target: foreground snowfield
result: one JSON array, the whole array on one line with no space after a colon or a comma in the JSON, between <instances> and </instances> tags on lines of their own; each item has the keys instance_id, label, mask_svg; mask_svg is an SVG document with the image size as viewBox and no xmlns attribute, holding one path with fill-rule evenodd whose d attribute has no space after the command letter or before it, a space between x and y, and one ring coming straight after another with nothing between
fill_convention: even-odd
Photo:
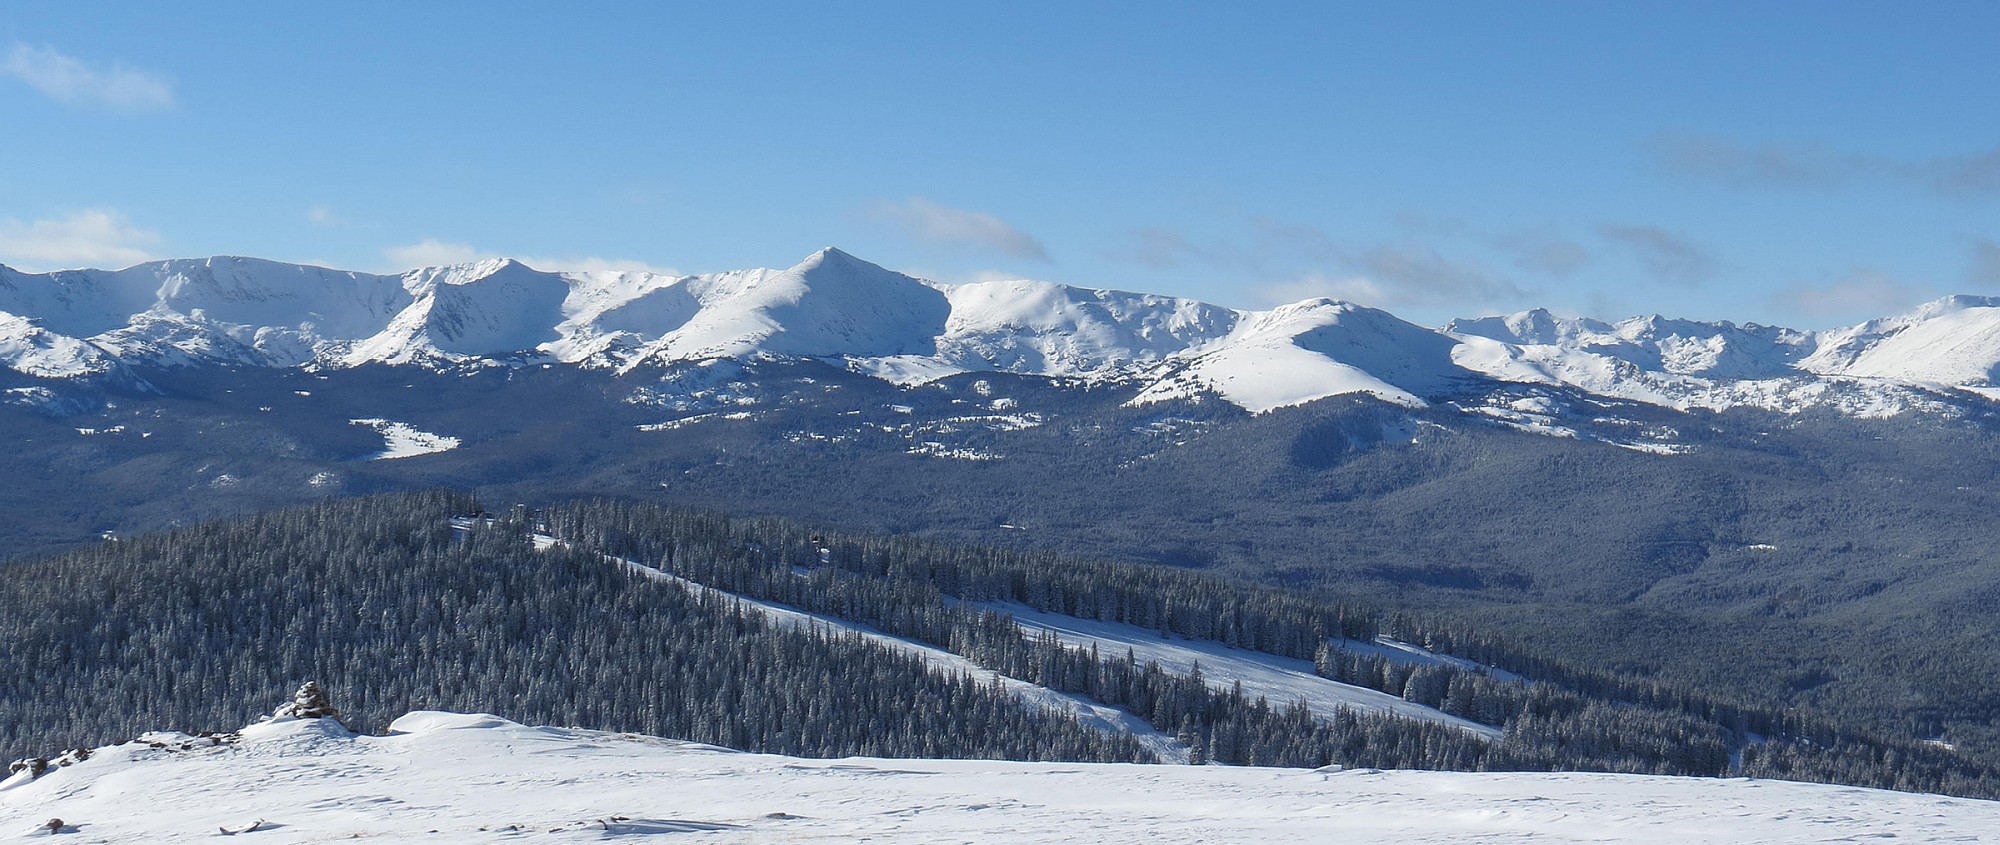
<instances>
[{"instance_id":1,"label":"foreground snowfield","mask_svg":"<svg viewBox=\"0 0 2000 845\"><path fill-rule=\"evenodd\" d=\"M1635 842L1639 843L1892 841L1901 842L2000 842L2000 803L1809 784L1583 774L1483 774L881 759L811 760L752 754L647 737L523 726L490 716L421 712L402 717L387 737L352 736L326 720L294 720L249 727L237 743L175 751L131 742L0 792L0 840L42 835L49 818L64 820L63 842L207 842L230 831L252 843L597 841L680 834L704 842L1046 843L1271 842ZM146 736L171 748L179 734Z\"/></svg>"}]
</instances>

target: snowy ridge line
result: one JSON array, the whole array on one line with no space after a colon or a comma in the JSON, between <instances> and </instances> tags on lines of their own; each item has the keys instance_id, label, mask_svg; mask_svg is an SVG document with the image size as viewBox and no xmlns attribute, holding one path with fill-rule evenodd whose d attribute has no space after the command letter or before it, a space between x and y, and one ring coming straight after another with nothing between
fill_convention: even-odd
<instances>
[{"instance_id":1,"label":"snowy ridge line","mask_svg":"<svg viewBox=\"0 0 2000 845\"><path fill-rule=\"evenodd\" d=\"M675 584L695 595L721 597L762 615L769 621L785 628L814 630L861 637L880 646L920 658L940 674L967 674L994 679L1029 707L1068 715L1087 727L1104 732L1129 735L1163 763L1187 763L1190 753L1188 747L1131 712L1096 702L1086 697L1064 693L998 673L950 651L880 631L872 627L710 587L633 560L606 554L601 557L647 579ZM571 544L551 535L536 533L529 536L537 551ZM454 520L454 528L460 528L460 520Z\"/></svg>"},{"instance_id":2,"label":"snowy ridge line","mask_svg":"<svg viewBox=\"0 0 2000 845\"><path fill-rule=\"evenodd\" d=\"M1216 396L1256 413L1351 393L1413 407L1523 389L1553 388L1683 410L1755 407L1792 414L1819 407L1866 418L1991 400L2000 393L2000 297L1948 296L1902 315L1824 332L1645 316L1612 323L1533 310L1422 327L1378 309L1318 297L1260 312L1238 310L1187 299L1020 280L948 284L910 277L827 247L786 270L755 269L687 277L634 272L549 273L506 259L377 275L234 257L158 261L115 271L83 270L31 275L0 267L0 366L46 380L106 376L131 363L180 367L208 363L323 369L381 364L449 368L563 364L627 374L644 367L728 359L816 359L907 386L967 372L1038 375L1083 385L1116 381L1134 387L1133 404Z\"/></svg>"},{"instance_id":3,"label":"snowy ridge line","mask_svg":"<svg viewBox=\"0 0 2000 845\"><path fill-rule=\"evenodd\" d=\"M526 726L488 715L416 711L394 721L389 736L357 736L318 718L246 727L238 744L169 752L136 742L111 747L0 794L0 836L41 839L51 818L78 842L213 843L221 830L238 831L256 845L302 845L350 840L476 845L504 842L623 841L626 836L696 832L709 845L812 841L923 845L938 843L1152 845L1163 842L1252 843L1309 842L1462 844L1511 842L1655 845L1888 841L1903 843L1990 842L2000 826L2000 802L1796 782L1579 773L1485 773L860 758L808 759L749 753L637 735Z\"/></svg>"}]
</instances>

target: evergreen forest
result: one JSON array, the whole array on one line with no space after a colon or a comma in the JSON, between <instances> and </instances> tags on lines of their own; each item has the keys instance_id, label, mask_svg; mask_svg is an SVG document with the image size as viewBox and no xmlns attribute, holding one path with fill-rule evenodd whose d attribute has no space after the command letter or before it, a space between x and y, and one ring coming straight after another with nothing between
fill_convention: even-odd
<instances>
[{"instance_id":1,"label":"evergreen forest","mask_svg":"<svg viewBox=\"0 0 2000 845\"><path fill-rule=\"evenodd\" d=\"M2000 772L1940 745L1886 738L1820 714L1771 708L1570 661L1468 626L1461 617L1429 617L1301 591L1242 584L1191 571L1031 550L947 544L894 535L846 534L775 518L739 519L693 510L596 500L494 517L463 493L425 492L331 501L110 542L0 567L0 643L0 754L30 758L116 741L148 730L229 731L265 713L304 680L317 680L358 730L374 730L414 708L489 712L519 721L647 733L804 757L858 755L1151 762L1154 755L1128 736L1092 730L1066 715L1023 705L990 676L995 672L1125 709L1189 746L1194 762L1313 767L1329 765L1467 770L1578 770L1801 779L1985 797L2000 796ZM1025 635L997 602L1314 661L1318 673L1502 729L1497 741L1442 724L1351 712L1312 713L1296 702L1268 701L1121 655ZM824 614L967 656L987 673L951 673L856 635L772 624L727 593ZM1414 667L1343 647L1383 634L1473 663ZM623 559L714 590L643 576Z\"/></svg>"}]
</instances>

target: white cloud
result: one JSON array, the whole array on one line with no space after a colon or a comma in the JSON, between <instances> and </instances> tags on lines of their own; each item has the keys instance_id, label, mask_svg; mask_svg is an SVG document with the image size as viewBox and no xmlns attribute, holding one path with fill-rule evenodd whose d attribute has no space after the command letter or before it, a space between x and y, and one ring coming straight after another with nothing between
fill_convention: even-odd
<instances>
[{"instance_id":1,"label":"white cloud","mask_svg":"<svg viewBox=\"0 0 2000 845\"><path fill-rule=\"evenodd\" d=\"M480 250L468 244L439 241L433 237L416 243L385 249L384 255L390 263L392 270L399 271L422 267L462 264L497 258L510 257L537 270L576 273L613 272L643 272L669 276L682 275L677 269L650 264L636 259L609 259L596 256L566 257L507 256Z\"/></svg>"},{"instance_id":2,"label":"white cloud","mask_svg":"<svg viewBox=\"0 0 2000 845\"><path fill-rule=\"evenodd\" d=\"M316 205L309 209L306 216L311 224L325 228L349 228L352 224L325 207Z\"/></svg>"},{"instance_id":3,"label":"white cloud","mask_svg":"<svg viewBox=\"0 0 2000 845\"><path fill-rule=\"evenodd\" d=\"M868 211L870 217L893 225L911 240L922 244L951 247L969 247L994 251L1017 258L1050 261L1049 255L1041 243L1021 230L990 214L948 207L920 197L912 197L900 203L885 201L874 204Z\"/></svg>"},{"instance_id":4,"label":"white cloud","mask_svg":"<svg viewBox=\"0 0 2000 845\"><path fill-rule=\"evenodd\" d=\"M1981 289L2000 288L2000 242L1985 238L1975 238L1973 245L1973 253L1969 279L1974 286Z\"/></svg>"},{"instance_id":5,"label":"white cloud","mask_svg":"<svg viewBox=\"0 0 2000 845\"><path fill-rule=\"evenodd\" d=\"M1607 224L1597 227L1598 234L1608 240L1624 246L1642 266L1649 270L1660 283L1681 287L1697 287L1714 275L1720 262L1703 247L1682 235L1654 225L1625 225Z\"/></svg>"},{"instance_id":6,"label":"white cloud","mask_svg":"<svg viewBox=\"0 0 2000 845\"><path fill-rule=\"evenodd\" d=\"M1871 179L1927 188L1943 196L1976 197L2000 196L2000 147L1950 156L1888 157L1840 150L1819 143L1795 142L1749 143L1721 137L1697 135L1662 135L1648 142L1649 154L1670 171L1742 187L1837 187Z\"/></svg>"},{"instance_id":7,"label":"white cloud","mask_svg":"<svg viewBox=\"0 0 2000 845\"><path fill-rule=\"evenodd\" d=\"M27 269L61 269L87 266L124 267L153 259L148 248L163 241L158 233L130 225L122 214L108 210L91 209L77 212L65 218L24 222L12 219L0 219L0 260Z\"/></svg>"},{"instance_id":8,"label":"white cloud","mask_svg":"<svg viewBox=\"0 0 2000 845\"><path fill-rule=\"evenodd\" d=\"M11 47L4 65L4 74L19 80L54 100L66 104L92 106L123 114L139 114L169 110L176 104L172 83L156 74L119 65L103 68L95 67L48 47L37 47L18 42Z\"/></svg>"},{"instance_id":9,"label":"white cloud","mask_svg":"<svg viewBox=\"0 0 2000 845\"><path fill-rule=\"evenodd\" d=\"M596 256L572 257L537 257L529 256L516 259L529 266L544 270L573 273L622 272L641 272L667 276L679 276L683 274L675 268L656 265L633 259L609 259Z\"/></svg>"},{"instance_id":10,"label":"white cloud","mask_svg":"<svg viewBox=\"0 0 2000 845\"><path fill-rule=\"evenodd\" d=\"M1791 142L1749 143L1717 136L1680 134L1668 134L1655 137L1647 145L1652 156L1670 171L1717 180L1735 186L1804 187L1837 185L1892 169L1887 162L1811 143Z\"/></svg>"},{"instance_id":11,"label":"white cloud","mask_svg":"<svg viewBox=\"0 0 2000 845\"><path fill-rule=\"evenodd\" d=\"M428 238L418 243L384 249L384 255L396 269L400 269L469 263L498 256L482 253L467 244L442 242L434 238Z\"/></svg>"},{"instance_id":12,"label":"white cloud","mask_svg":"<svg viewBox=\"0 0 2000 845\"><path fill-rule=\"evenodd\" d=\"M1198 245L1181 233L1159 227L1147 227L1130 232L1125 245L1107 251L1108 257L1131 261L1149 269L1160 270L1174 269L1191 262L1217 263L1217 258L1207 249Z\"/></svg>"},{"instance_id":13,"label":"white cloud","mask_svg":"<svg viewBox=\"0 0 2000 845\"><path fill-rule=\"evenodd\" d=\"M1940 193L1955 196L1989 196L2000 195L2000 147L1976 154L1943 159L1927 163L1926 167L1933 173L1929 184Z\"/></svg>"},{"instance_id":14,"label":"white cloud","mask_svg":"<svg viewBox=\"0 0 2000 845\"><path fill-rule=\"evenodd\" d=\"M1513 256L1515 266L1526 271L1566 278L1591 263L1592 255L1581 243L1558 235L1526 235L1492 239L1491 245L1497 250Z\"/></svg>"},{"instance_id":15,"label":"white cloud","mask_svg":"<svg viewBox=\"0 0 2000 845\"><path fill-rule=\"evenodd\" d=\"M1902 282L1886 273L1874 270L1859 270L1825 285L1795 284L1779 290L1772 297L1773 304L1812 318L1848 320L1870 319L1902 312L1935 296L1934 292L1922 286Z\"/></svg>"},{"instance_id":16,"label":"white cloud","mask_svg":"<svg viewBox=\"0 0 2000 845\"><path fill-rule=\"evenodd\" d=\"M1377 282L1361 276L1340 276L1312 273L1295 280L1262 286L1256 289L1256 296L1267 305L1287 304L1309 299L1322 297L1352 302L1370 306L1382 306L1394 304L1400 298L1394 292Z\"/></svg>"}]
</instances>

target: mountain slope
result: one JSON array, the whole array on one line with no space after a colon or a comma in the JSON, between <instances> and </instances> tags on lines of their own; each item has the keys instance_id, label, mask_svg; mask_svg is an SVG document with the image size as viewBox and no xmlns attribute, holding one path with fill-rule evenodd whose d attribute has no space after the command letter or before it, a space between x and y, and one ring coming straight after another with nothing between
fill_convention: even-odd
<instances>
[{"instance_id":1,"label":"mountain slope","mask_svg":"<svg viewBox=\"0 0 2000 845\"><path fill-rule=\"evenodd\" d=\"M1452 322L1434 331L1349 303L1313 299L1264 311L1242 311L1181 299L1020 280L948 285L911 278L828 248L785 270L758 269L679 277L637 273L544 273L506 259L377 276L243 258L160 261L117 271L81 270L36 275L0 268L0 365L34 379L97 377L127 364L189 366L213 363L325 369L382 364L439 368L534 361L626 370L692 361L773 357L827 360L904 385L961 373L1010 373L1138 384L1143 402L1212 395L1256 413L1355 392L1410 406L1470 399L1503 406L1545 387L1684 410L1753 407L1792 413L1821 408L1865 417L1960 404L1989 389L2000 362L2000 303L1980 297L1951 297L1897 317L1824 332L1649 316L1611 323L1534 311Z\"/></svg>"},{"instance_id":2,"label":"mountain slope","mask_svg":"<svg viewBox=\"0 0 2000 845\"><path fill-rule=\"evenodd\" d=\"M1423 397L1449 393L1456 384L1475 375L1452 361L1452 340L1377 310L1319 298L1244 317L1235 330L1208 347L1192 351L1169 368L1170 374L1149 386L1135 401L1142 403L1187 398L1212 392L1254 413L1337 395L1363 392L1401 405L1424 405Z\"/></svg>"},{"instance_id":3,"label":"mountain slope","mask_svg":"<svg viewBox=\"0 0 2000 845\"><path fill-rule=\"evenodd\" d=\"M1992 388L1996 368L2000 368L2000 298L1954 296L1938 300L1899 317L1873 321L1851 328L1827 333L1818 352L1802 365L1813 372L1980 388Z\"/></svg>"}]
</instances>

